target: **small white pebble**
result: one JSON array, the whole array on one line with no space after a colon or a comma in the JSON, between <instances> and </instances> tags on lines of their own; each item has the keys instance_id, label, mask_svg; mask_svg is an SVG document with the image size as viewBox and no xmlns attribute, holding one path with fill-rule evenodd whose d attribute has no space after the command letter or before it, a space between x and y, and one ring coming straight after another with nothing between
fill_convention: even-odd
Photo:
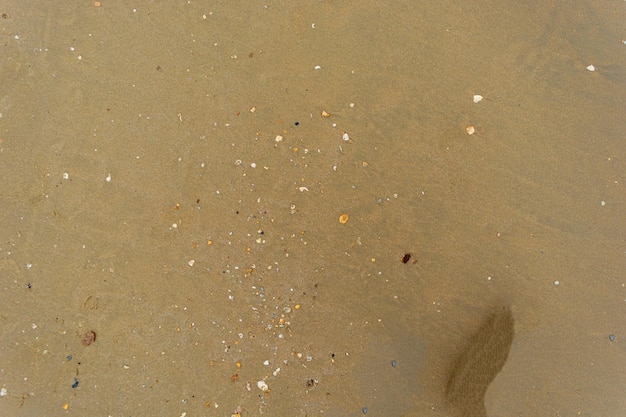
<instances>
[{"instance_id":1,"label":"small white pebble","mask_svg":"<svg viewBox=\"0 0 626 417\"><path fill-rule=\"evenodd\" d=\"M344 132L342 137L344 141L349 141L350 137L349 139L349 136L347 132Z\"/></svg>"},{"instance_id":2,"label":"small white pebble","mask_svg":"<svg viewBox=\"0 0 626 417\"><path fill-rule=\"evenodd\" d=\"M600 204L603 208L606 204L606 202L605 201L601 201Z\"/></svg>"},{"instance_id":3,"label":"small white pebble","mask_svg":"<svg viewBox=\"0 0 626 417\"><path fill-rule=\"evenodd\" d=\"M262 391L268 391L269 388L266 382L262 380L261 380L257 382L257 387Z\"/></svg>"},{"instance_id":4,"label":"small white pebble","mask_svg":"<svg viewBox=\"0 0 626 417\"><path fill-rule=\"evenodd\" d=\"M316 70L322 69L321 68L321 66L317 65L313 68Z\"/></svg>"},{"instance_id":5,"label":"small white pebble","mask_svg":"<svg viewBox=\"0 0 626 417\"><path fill-rule=\"evenodd\" d=\"M588 68L586 69L592 72L595 71L595 66L593 65L589 65L585 68Z\"/></svg>"},{"instance_id":6,"label":"small white pebble","mask_svg":"<svg viewBox=\"0 0 626 417\"><path fill-rule=\"evenodd\" d=\"M189 260L188 263L188 264L191 268L195 263L195 260L191 259L193 260Z\"/></svg>"},{"instance_id":7,"label":"small white pebble","mask_svg":"<svg viewBox=\"0 0 626 417\"><path fill-rule=\"evenodd\" d=\"M3 397L8 395L8 393L7 389L3 387L3 388L0 389L0 396L2 396Z\"/></svg>"},{"instance_id":8,"label":"small white pebble","mask_svg":"<svg viewBox=\"0 0 626 417\"><path fill-rule=\"evenodd\" d=\"M69 173L66 172L62 174L62 178L65 180L69 179Z\"/></svg>"},{"instance_id":9,"label":"small white pebble","mask_svg":"<svg viewBox=\"0 0 626 417\"><path fill-rule=\"evenodd\" d=\"M106 177L106 179L105 177L106 182L110 182L111 180L111 174L109 173Z\"/></svg>"},{"instance_id":10,"label":"small white pebble","mask_svg":"<svg viewBox=\"0 0 626 417\"><path fill-rule=\"evenodd\" d=\"M277 142L281 142L283 140L283 136L279 135L278 134L275 138L276 143Z\"/></svg>"},{"instance_id":11,"label":"small white pebble","mask_svg":"<svg viewBox=\"0 0 626 417\"><path fill-rule=\"evenodd\" d=\"M483 100L483 96L481 95L474 95L473 97L473 101L474 103L478 103Z\"/></svg>"},{"instance_id":12,"label":"small white pebble","mask_svg":"<svg viewBox=\"0 0 626 417\"><path fill-rule=\"evenodd\" d=\"M560 283L557 279L555 282L554 280L554 285L556 286L560 285Z\"/></svg>"}]
</instances>

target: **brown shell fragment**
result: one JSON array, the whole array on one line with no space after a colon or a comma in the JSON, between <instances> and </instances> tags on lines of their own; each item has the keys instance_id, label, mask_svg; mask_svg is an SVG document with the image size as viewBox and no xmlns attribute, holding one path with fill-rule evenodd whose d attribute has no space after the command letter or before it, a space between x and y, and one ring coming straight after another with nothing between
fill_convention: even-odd
<instances>
[{"instance_id":1,"label":"brown shell fragment","mask_svg":"<svg viewBox=\"0 0 626 417\"><path fill-rule=\"evenodd\" d=\"M87 331L81 338L81 344L84 346L88 346L95 342L96 340L96 333L93 331Z\"/></svg>"}]
</instances>

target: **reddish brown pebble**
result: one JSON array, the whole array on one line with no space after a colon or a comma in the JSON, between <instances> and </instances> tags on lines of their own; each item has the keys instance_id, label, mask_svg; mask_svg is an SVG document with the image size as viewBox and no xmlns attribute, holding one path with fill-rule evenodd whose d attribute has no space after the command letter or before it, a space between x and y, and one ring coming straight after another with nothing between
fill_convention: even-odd
<instances>
[{"instance_id":1,"label":"reddish brown pebble","mask_svg":"<svg viewBox=\"0 0 626 417\"><path fill-rule=\"evenodd\" d=\"M82 338L81 342L83 346L88 346L90 345L96 341L96 333L93 331L89 331L82 336Z\"/></svg>"},{"instance_id":2,"label":"reddish brown pebble","mask_svg":"<svg viewBox=\"0 0 626 417\"><path fill-rule=\"evenodd\" d=\"M407 264L411 257L411 254L409 253L407 253L402 257L401 262Z\"/></svg>"}]
</instances>

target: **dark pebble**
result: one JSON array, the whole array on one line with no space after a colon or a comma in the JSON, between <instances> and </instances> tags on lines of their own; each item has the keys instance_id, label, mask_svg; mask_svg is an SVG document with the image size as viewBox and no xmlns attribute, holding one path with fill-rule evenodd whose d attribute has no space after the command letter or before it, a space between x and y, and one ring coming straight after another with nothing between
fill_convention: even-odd
<instances>
[{"instance_id":1,"label":"dark pebble","mask_svg":"<svg viewBox=\"0 0 626 417\"><path fill-rule=\"evenodd\" d=\"M614 341L615 339L615 335L611 334L610 336L609 334L609 339L610 341Z\"/></svg>"},{"instance_id":2,"label":"dark pebble","mask_svg":"<svg viewBox=\"0 0 626 417\"><path fill-rule=\"evenodd\" d=\"M75 378L73 383L71 387L74 389L77 388L78 384L79 386L79 381Z\"/></svg>"},{"instance_id":3,"label":"dark pebble","mask_svg":"<svg viewBox=\"0 0 626 417\"><path fill-rule=\"evenodd\" d=\"M396 360L392 360L391 363L392 367L396 367L397 366L397 362Z\"/></svg>"},{"instance_id":4,"label":"dark pebble","mask_svg":"<svg viewBox=\"0 0 626 417\"><path fill-rule=\"evenodd\" d=\"M362 410L363 414L367 414L368 410L366 407L363 407Z\"/></svg>"}]
</instances>

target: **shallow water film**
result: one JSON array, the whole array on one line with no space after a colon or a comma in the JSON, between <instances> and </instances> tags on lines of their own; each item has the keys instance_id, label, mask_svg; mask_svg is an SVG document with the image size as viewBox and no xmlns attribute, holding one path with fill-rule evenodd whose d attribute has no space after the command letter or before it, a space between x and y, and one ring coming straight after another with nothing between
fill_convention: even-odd
<instances>
[{"instance_id":1,"label":"shallow water film","mask_svg":"<svg viewBox=\"0 0 626 417\"><path fill-rule=\"evenodd\" d=\"M58 1L6 0L0 8L0 416L196 417L229 416L588 416L623 417L626 412L626 141L626 1L463 2L375 1Z\"/></svg>"}]
</instances>

